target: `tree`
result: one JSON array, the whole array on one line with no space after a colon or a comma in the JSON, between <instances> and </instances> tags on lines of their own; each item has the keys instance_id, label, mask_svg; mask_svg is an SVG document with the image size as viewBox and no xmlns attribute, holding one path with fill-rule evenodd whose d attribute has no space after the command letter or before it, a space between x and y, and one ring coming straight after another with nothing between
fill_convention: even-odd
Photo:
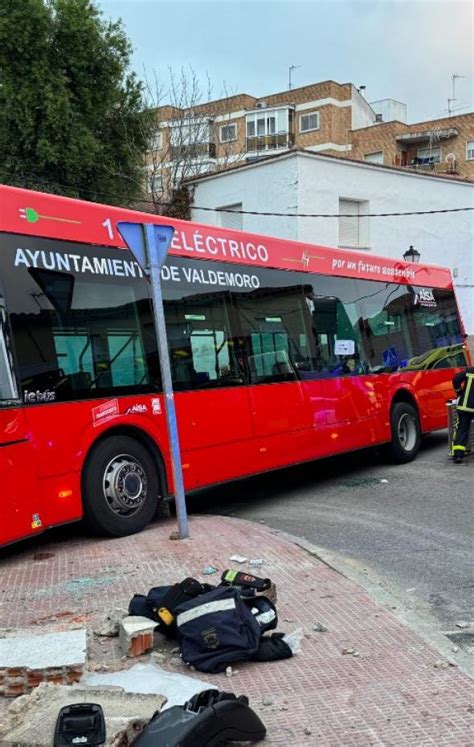
<instances>
[{"instance_id":1,"label":"tree","mask_svg":"<svg viewBox=\"0 0 474 747\"><path fill-rule=\"evenodd\" d=\"M245 156L245 147L243 141L230 140L222 142L219 134L221 128L232 121L228 105L231 100L224 84L224 98L212 101L212 86L208 76L202 83L194 68L183 68L177 73L169 68L169 79L167 85L155 77L152 82L147 78L146 87L147 107L155 122L155 131L147 157L147 189L156 212L176 217L189 218L190 208L190 198L186 185L186 179L205 173L218 171L228 168L230 164L242 160Z\"/></svg>"},{"instance_id":2,"label":"tree","mask_svg":"<svg viewBox=\"0 0 474 747\"><path fill-rule=\"evenodd\" d=\"M0 0L0 181L91 200L123 204L130 203L143 193L144 155L149 146L151 117L144 109L142 85L129 70L131 47L120 22L104 21L94 3L87 0Z\"/></svg>"}]
</instances>

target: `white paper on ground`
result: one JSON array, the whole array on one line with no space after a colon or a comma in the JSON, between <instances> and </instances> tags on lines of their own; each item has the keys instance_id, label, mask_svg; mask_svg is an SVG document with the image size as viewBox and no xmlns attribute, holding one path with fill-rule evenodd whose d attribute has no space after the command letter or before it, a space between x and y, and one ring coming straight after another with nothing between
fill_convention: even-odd
<instances>
[{"instance_id":1,"label":"white paper on ground","mask_svg":"<svg viewBox=\"0 0 474 747\"><path fill-rule=\"evenodd\" d=\"M291 633L283 635L283 639L291 649L293 654L297 654L301 652L301 644L303 637L303 628L298 628Z\"/></svg>"},{"instance_id":2,"label":"white paper on ground","mask_svg":"<svg viewBox=\"0 0 474 747\"><path fill-rule=\"evenodd\" d=\"M167 703L163 706L163 710L175 705L181 705L195 694L202 691L214 687L210 683L181 674L167 671L152 663L137 664L127 670L104 673L86 673L81 680L81 684L96 686L118 686L131 693L156 694L164 695L167 699Z\"/></svg>"}]
</instances>

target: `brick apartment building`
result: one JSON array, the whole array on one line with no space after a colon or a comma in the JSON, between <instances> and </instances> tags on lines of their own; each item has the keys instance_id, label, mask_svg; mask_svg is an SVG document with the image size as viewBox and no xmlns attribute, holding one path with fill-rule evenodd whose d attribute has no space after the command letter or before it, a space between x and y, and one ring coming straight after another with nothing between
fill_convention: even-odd
<instances>
[{"instance_id":1,"label":"brick apartment building","mask_svg":"<svg viewBox=\"0 0 474 747\"><path fill-rule=\"evenodd\" d=\"M455 178L474 180L474 113L455 116L412 124L406 124L406 105L388 98L370 105L354 85L326 81L259 98L241 94L197 105L190 110L167 106L156 109L159 126L153 148L147 156L149 190L159 197L183 179L228 168L238 162L249 162L295 148L419 171L426 171Z\"/></svg>"}]
</instances>

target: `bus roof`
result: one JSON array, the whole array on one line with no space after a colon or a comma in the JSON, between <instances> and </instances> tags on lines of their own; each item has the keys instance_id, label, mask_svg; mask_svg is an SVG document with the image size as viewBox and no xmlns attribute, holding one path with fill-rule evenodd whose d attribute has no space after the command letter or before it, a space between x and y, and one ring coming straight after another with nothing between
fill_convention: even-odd
<instances>
[{"instance_id":1,"label":"bus roof","mask_svg":"<svg viewBox=\"0 0 474 747\"><path fill-rule=\"evenodd\" d=\"M449 269L438 266L406 262L354 250L347 250L316 245L180 220L132 210L2 185L0 185L0 232L4 232L90 244L125 248L116 226L119 221L143 222L174 226L175 232L169 254L264 267L305 271L314 273L448 289L452 289L452 277Z\"/></svg>"}]
</instances>

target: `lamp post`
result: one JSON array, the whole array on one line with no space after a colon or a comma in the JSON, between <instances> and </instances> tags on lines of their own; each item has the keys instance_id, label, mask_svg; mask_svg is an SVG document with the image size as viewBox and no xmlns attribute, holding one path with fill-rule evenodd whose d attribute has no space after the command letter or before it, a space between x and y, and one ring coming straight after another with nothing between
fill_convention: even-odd
<instances>
[{"instance_id":1,"label":"lamp post","mask_svg":"<svg viewBox=\"0 0 474 747\"><path fill-rule=\"evenodd\" d=\"M410 245L409 249L403 254L403 259L408 262L409 261L417 263L420 261L421 254L412 246L414 245Z\"/></svg>"}]
</instances>

